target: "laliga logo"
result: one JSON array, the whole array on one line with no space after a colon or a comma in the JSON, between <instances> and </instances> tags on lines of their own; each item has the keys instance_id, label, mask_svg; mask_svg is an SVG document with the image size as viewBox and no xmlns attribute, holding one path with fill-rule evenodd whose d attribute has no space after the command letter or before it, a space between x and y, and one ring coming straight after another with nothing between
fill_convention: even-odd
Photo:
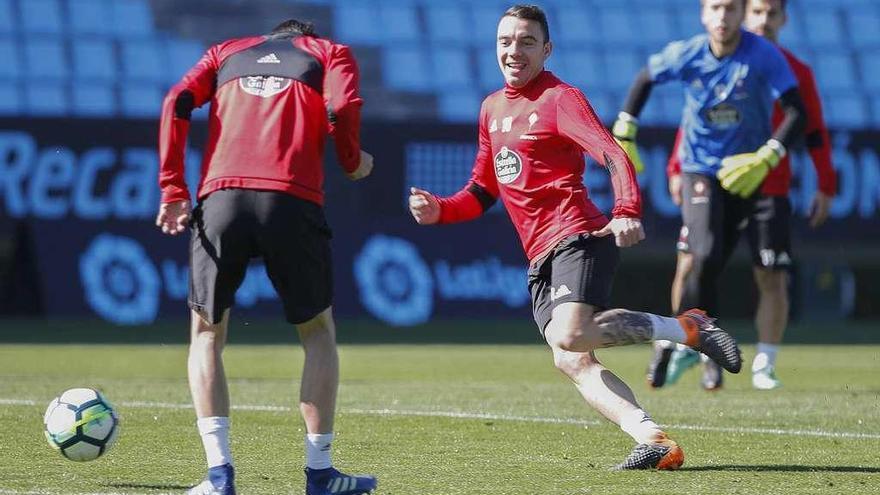
<instances>
[{"instance_id":1,"label":"laliga logo","mask_svg":"<svg viewBox=\"0 0 880 495\"><path fill-rule=\"evenodd\" d=\"M142 246L133 239L107 234L97 236L80 258L80 274L84 287L87 301L94 311L102 317L117 324L143 324L153 322L158 310L161 279L155 267L146 254Z\"/></svg>"},{"instance_id":2,"label":"laliga logo","mask_svg":"<svg viewBox=\"0 0 880 495\"><path fill-rule=\"evenodd\" d=\"M402 326L419 324L428 320L433 310L433 279L429 268L421 257L413 244L402 239L376 235L368 240L354 261L354 270L363 305L372 313L381 319L393 325Z\"/></svg>"}]
</instances>

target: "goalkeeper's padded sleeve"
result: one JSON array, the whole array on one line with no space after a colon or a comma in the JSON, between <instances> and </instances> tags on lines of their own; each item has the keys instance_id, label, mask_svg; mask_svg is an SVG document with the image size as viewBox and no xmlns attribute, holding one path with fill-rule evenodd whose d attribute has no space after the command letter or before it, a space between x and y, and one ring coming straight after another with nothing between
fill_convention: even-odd
<instances>
[{"instance_id":1,"label":"goalkeeper's padded sleeve","mask_svg":"<svg viewBox=\"0 0 880 495\"><path fill-rule=\"evenodd\" d=\"M651 91L653 84L647 67L641 70L631 86L624 104L622 111L632 116L637 118L646 103Z\"/></svg>"},{"instance_id":2,"label":"goalkeeper's padded sleeve","mask_svg":"<svg viewBox=\"0 0 880 495\"><path fill-rule=\"evenodd\" d=\"M787 148L791 147L794 142L802 136L806 125L806 111L800 94L797 88L793 88L780 95L779 102L784 115L784 119L776 128L773 134L772 138Z\"/></svg>"},{"instance_id":3,"label":"goalkeeper's padded sleeve","mask_svg":"<svg viewBox=\"0 0 880 495\"><path fill-rule=\"evenodd\" d=\"M635 140L638 128L638 122L636 118L625 112L620 112L617 119L612 128L612 134L617 142L625 152L632 163L636 173L642 173L644 170L644 165L640 157Z\"/></svg>"}]
</instances>

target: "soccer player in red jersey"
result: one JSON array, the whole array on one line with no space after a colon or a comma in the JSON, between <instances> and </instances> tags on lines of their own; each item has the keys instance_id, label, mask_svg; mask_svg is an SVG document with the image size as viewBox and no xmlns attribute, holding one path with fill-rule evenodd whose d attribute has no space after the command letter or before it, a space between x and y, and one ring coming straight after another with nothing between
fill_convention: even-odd
<instances>
[{"instance_id":1,"label":"soccer player in red jersey","mask_svg":"<svg viewBox=\"0 0 880 495\"><path fill-rule=\"evenodd\" d=\"M353 181L370 175L374 159L359 148L360 113L359 72L350 48L316 36L310 24L291 19L280 24L268 35L228 40L210 48L199 62L169 92L163 104L159 139L161 204L156 222L165 234L175 235L191 228L189 303L192 323L188 365L190 387L209 470L205 480L188 492L192 495L235 495L234 472L229 446L229 396L222 358L231 306L250 259L260 256L284 306L286 320L297 327L305 355L300 394L300 410L306 426L306 495L356 495L371 492L377 485L373 476L348 476L333 469L330 456L338 381L338 359L333 318L330 234L323 212L323 151L328 133L333 135L339 162ZM209 131L197 194L198 206L190 211L190 198L184 178L184 151L192 110L210 102Z\"/></svg>"},{"instance_id":2,"label":"soccer player in red jersey","mask_svg":"<svg viewBox=\"0 0 880 495\"><path fill-rule=\"evenodd\" d=\"M410 211L419 224L453 223L475 219L501 197L517 230L529 261L529 285L536 324L552 351L556 367L572 380L586 402L632 437L638 444L618 469L675 469L683 463L683 452L639 405L629 387L596 359L595 349L667 339L701 350L732 372L738 372L742 362L736 342L700 311L692 310L675 319L622 309L608 310L612 278L618 261L618 248L632 246L643 239L640 197L632 163L600 121L582 93L543 68L552 50L546 16L538 6L518 5L507 10L501 18L497 29L497 58L506 86L484 99L479 118L479 144L471 179L461 191L449 197L439 197L413 186L409 200ZM616 198L610 222L589 199L583 180L585 151L607 169Z\"/></svg>"},{"instance_id":3,"label":"soccer player in red jersey","mask_svg":"<svg viewBox=\"0 0 880 495\"><path fill-rule=\"evenodd\" d=\"M764 390L777 389L781 384L775 373L776 358L788 319L789 308L788 291L788 269L791 263L790 225L791 209L788 197L791 179L790 159L787 155L766 177L761 187L759 201L767 205L762 214L750 217L748 221L757 224L748 238L754 263L754 277L759 290L759 301L755 319L758 336L758 349L751 368L753 388ZM832 166L830 140L824 120L816 82L810 67L783 47L778 46L796 77L806 112L805 142L817 173L818 188L812 202L810 224L813 229L823 224L827 219L831 201L836 191L836 175ZM746 29L770 40L778 45L780 32L787 20L785 0L749 0L744 23ZM655 357L657 363L669 362L665 383L674 383L689 366L696 363L695 355L681 348L668 359L660 358L670 347L661 345ZM681 137L679 131L667 167L670 193L675 203L681 205L681 165L677 151ZM672 298L674 307L681 299L681 291L690 263L688 253L679 252L676 273L672 288ZM721 370L711 362L706 362L703 383L717 388L720 384ZM772 119L774 128L783 121L783 113L777 103Z\"/></svg>"}]
</instances>

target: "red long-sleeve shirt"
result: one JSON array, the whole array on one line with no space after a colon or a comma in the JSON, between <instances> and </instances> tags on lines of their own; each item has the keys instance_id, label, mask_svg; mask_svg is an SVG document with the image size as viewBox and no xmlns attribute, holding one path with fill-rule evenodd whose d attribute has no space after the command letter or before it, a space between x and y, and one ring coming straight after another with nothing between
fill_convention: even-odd
<instances>
[{"instance_id":1,"label":"red long-sleeve shirt","mask_svg":"<svg viewBox=\"0 0 880 495\"><path fill-rule=\"evenodd\" d=\"M817 173L819 190L830 197L836 195L836 175L831 162L831 150L829 134L823 118L821 102L811 68L786 49L779 47L788 62L798 81L798 88L806 109L805 142ZM786 156L766 177L761 189L761 193L768 196L788 196L792 175L789 156ZM681 171L678 151L682 133L679 129L667 165L667 176L678 175ZM777 101L772 118L772 124L775 129L784 120L784 115Z\"/></svg>"},{"instance_id":2,"label":"red long-sleeve shirt","mask_svg":"<svg viewBox=\"0 0 880 495\"><path fill-rule=\"evenodd\" d=\"M449 198L440 198L442 224L468 220L478 217L490 203L499 197L503 200L529 260L534 260L567 236L601 229L609 221L590 200L582 178L585 171L584 151L609 170L615 196L614 217L641 217L640 194L633 167L625 153L616 143L579 90L563 82L546 70L521 89L507 87L488 96L482 104L479 121L479 144L471 178L465 188Z\"/></svg>"},{"instance_id":3,"label":"red long-sleeve shirt","mask_svg":"<svg viewBox=\"0 0 880 495\"><path fill-rule=\"evenodd\" d=\"M190 199L184 179L184 152L191 110L210 101L209 134L205 148L197 197L202 198L220 188L240 188L281 191L319 204L323 204L323 177L322 160L326 135L333 134L339 161L347 173L358 168L360 153L359 133L361 100L358 89L359 75L356 63L349 48L315 36L273 36L269 35L228 40L210 48L196 65L170 90L163 103L159 137L159 180L162 203Z\"/></svg>"}]
</instances>

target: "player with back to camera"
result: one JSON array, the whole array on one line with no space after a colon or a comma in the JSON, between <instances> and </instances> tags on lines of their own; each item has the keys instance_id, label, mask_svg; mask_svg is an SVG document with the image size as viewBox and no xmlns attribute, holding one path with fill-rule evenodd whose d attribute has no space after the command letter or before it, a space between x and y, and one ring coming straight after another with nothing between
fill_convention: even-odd
<instances>
[{"instance_id":1,"label":"player with back to camera","mask_svg":"<svg viewBox=\"0 0 880 495\"><path fill-rule=\"evenodd\" d=\"M648 98L653 85L677 80L684 86L685 102L681 125L682 139L678 151L681 164L682 227L678 243L679 252L678 270L681 275L672 288L672 308L674 313L680 309L699 306L716 315L718 307L718 279L735 247L744 223L751 237L759 237L758 224L748 220L765 216L778 205L772 201L762 201L754 194L770 171L777 167L792 143L801 136L804 124L804 109L795 79L784 57L772 42L741 28L747 0L701 0L701 20L707 32L683 41L673 42L649 58L647 67L638 74L613 130L633 161L640 162L635 142L638 115ZM649 368L649 380L653 386L662 385L668 352L661 346ZM716 372L704 376L704 387L713 390L721 385L720 367L709 367ZM775 130L771 130L771 116L775 101L779 102L783 118Z\"/></svg>"},{"instance_id":2,"label":"player with back to camera","mask_svg":"<svg viewBox=\"0 0 880 495\"><path fill-rule=\"evenodd\" d=\"M618 248L631 246L645 238L640 221L641 205L633 165L599 120L582 93L543 68L552 51L546 15L538 6L517 5L504 12L497 29L497 59L506 85L485 99L480 110L478 149L471 178L463 189L450 197L439 197L413 186L409 200L410 211L419 225L461 222L477 218L501 197L519 234L529 262L529 284L536 324L553 353L555 365L572 380L586 402L632 437L637 445L617 469L675 469L683 463L684 453L639 405L629 387L596 359L595 349L667 339L702 350L733 373L738 372L742 362L736 342L700 310L691 310L676 319L622 309L608 310L612 278L618 261ZM609 171L616 199L612 218L609 222L589 199L583 181L586 151Z\"/></svg>"},{"instance_id":3,"label":"player with back to camera","mask_svg":"<svg viewBox=\"0 0 880 495\"><path fill-rule=\"evenodd\" d=\"M751 366L753 387L760 390L771 390L782 386L776 375L776 358L788 320L789 307L788 292L788 270L791 266L791 207L788 197L791 179L789 157L784 157L776 168L769 173L761 186L756 200L762 213L750 216L747 234L754 264L753 273L760 294L754 322L758 333L757 352ZM744 26L748 31L764 37L776 44L794 72L807 114L805 143L817 173L818 187L812 202L810 224L814 228L821 226L827 219L831 202L836 192L836 175L831 163L831 147L815 79L809 66L778 44L780 31L787 21L786 0L748 0ZM657 347L649 381L657 388L665 385L661 379L665 375L665 384L675 383L683 372L699 360L689 349L662 344ZM671 196L676 204L681 205L681 166L678 151L681 135L679 131L667 168ZM680 293L687 263L679 262L672 289ZM706 362L704 372L709 377L703 382L712 383L711 376L722 376L714 363ZM777 104L773 114L773 126L778 126L784 118L780 108ZM673 300L680 299L680 294L673 294Z\"/></svg>"},{"instance_id":4,"label":"player with back to camera","mask_svg":"<svg viewBox=\"0 0 880 495\"><path fill-rule=\"evenodd\" d=\"M229 448L229 395L222 357L231 307L251 257L262 257L267 272L282 302L287 321L296 326L305 354L299 401L306 429L306 495L356 495L370 492L377 486L375 477L345 475L331 465L331 448L339 376L332 303L330 230L324 218L322 157L327 134L333 134L339 162L349 178L356 181L370 175L374 158L360 149L360 119L359 72L350 48L316 36L310 24L288 19L267 35L232 39L211 47L197 64L170 90L163 104L159 141L161 204L156 222L165 234L175 235L191 229L190 276L191 340L188 363L189 382L209 471L205 481L187 492L191 495L235 495L233 460ZM210 102L209 132L197 196L199 204L190 212L190 199L184 179L184 151L192 110Z\"/></svg>"}]
</instances>

